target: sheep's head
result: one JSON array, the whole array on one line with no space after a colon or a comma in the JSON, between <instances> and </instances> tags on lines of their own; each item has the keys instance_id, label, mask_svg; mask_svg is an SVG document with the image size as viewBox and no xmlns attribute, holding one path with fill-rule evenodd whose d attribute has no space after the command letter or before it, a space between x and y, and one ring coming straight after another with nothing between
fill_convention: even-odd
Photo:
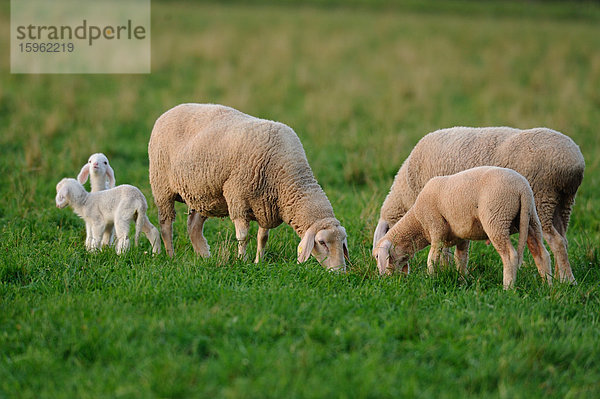
<instances>
[{"instance_id":1,"label":"sheep's head","mask_svg":"<svg viewBox=\"0 0 600 399\"><path fill-rule=\"evenodd\" d=\"M64 178L57 184L56 189L57 193L55 199L56 207L61 208L66 207L69 203L69 198L70 194L69 189L68 179Z\"/></svg>"},{"instance_id":2,"label":"sheep's head","mask_svg":"<svg viewBox=\"0 0 600 399\"><path fill-rule=\"evenodd\" d=\"M376 259L379 272L382 275L389 275L395 270L400 270L404 273L408 274L410 269L408 262L412 254L409 248L405 248L400 245L393 245L390 240L385 237L380 239L373 250L372 256Z\"/></svg>"},{"instance_id":3,"label":"sheep's head","mask_svg":"<svg viewBox=\"0 0 600 399\"><path fill-rule=\"evenodd\" d=\"M336 219L332 219L332 221L324 223L321 221L314 224L306 231L298 247L298 262L301 263L306 261L311 254L324 266L330 270L346 271L345 259L349 260L348 255L347 236L344 227L340 225Z\"/></svg>"},{"instance_id":4,"label":"sheep's head","mask_svg":"<svg viewBox=\"0 0 600 399\"><path fill-rule=\"evenodd\" d=\"M83 166L77 178L77 179L81 184L85 183L90 175L95 176L105 176L108 180L108 187L106 188L111 188L115 186L115 181L114 172L108 161L107 157L101 153L95 153L90 156L87 163Z\"/></svg>"}]
</instances>

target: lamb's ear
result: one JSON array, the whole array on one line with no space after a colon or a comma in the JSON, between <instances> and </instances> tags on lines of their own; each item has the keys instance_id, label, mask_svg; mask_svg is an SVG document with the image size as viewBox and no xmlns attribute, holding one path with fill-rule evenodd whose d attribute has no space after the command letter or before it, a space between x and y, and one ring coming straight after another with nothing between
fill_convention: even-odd
<instances>
[{"instance_id":1,"label":"lamb's ear","mask_svg":"<svg viewBox=\"0 0 600 399\"><path fill-rule=\"evenodd\" d=\"M378 244L380 245L376 248L377 264L380 275L384 275L384 274L388 273L389 267L389 251L391 246L391 242L389 240L385 240L385 241Z\"/></svg>"},{"instance_id":2,"label":"lamb's ear","mask_svg":"<svg viewBox=\"0 0 600 399\"><path fill-rule=\"evenodd\" d=\"M110 165L107 165L107 173L109 184L109 188L114 188L115 186L116 181L114 173L114 171Z\"/></svg>"},{"instance_id":3,"label":"lamb's ear","mask_svg":"<svg viewBox=\"0 0 600 399\"><path fill-rule=\"evenodd\" d=\"M82 184L84 184L87 180L89 176L89 167L90 167L89 163L86 163L82 168L77 177L77 180Z\"/></svg>"},{"instance_id":4,"label":"lamb's ear","mask_svg":"<svg viewBox=\"0 0 600 399\"><path fill-rule=\"evenodd\" d=\"M310 256L314 246L316 232L314 228L310 227L306 232L299 245L297 250L298 254L298 263L302 263L308 260Z\"/></svg>"}]
</instances>

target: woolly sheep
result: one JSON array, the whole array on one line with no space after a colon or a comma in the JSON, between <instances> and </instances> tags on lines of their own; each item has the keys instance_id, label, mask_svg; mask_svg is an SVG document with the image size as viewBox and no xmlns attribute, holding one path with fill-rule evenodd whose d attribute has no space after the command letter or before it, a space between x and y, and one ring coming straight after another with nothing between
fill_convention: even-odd
<instances>
[{"instance_id":1,"label":"woolly sheep","mask_svg":"<svg viewBox=\"0 0 600 399\"><path fill-rule=\"evenodd\" d=\"M454 127L433 132L423 137L415 147L398 172L381 209L379 222L374 235L374 246L387 231L407 212L428 180L434 176L449 175L477 166L489 165L510 168L517 171L529 181L534 194L535 203L542 227L543 235L555 256L555 272L562 281L575 281L567 255L566 231L577 190L582 181L585 167L584 159L578 146L568 136L547 128L538 128L523 130L506 127L474 128L461 127Z\"/></svg>"},{"instance_id":2,"label":"woolly sheep","mask_svg":"<svg viewBox=\"0 0 600 399\"><path fill-rule=\"evenodd\" d=\"M158 230L151 224L146 215L147 207L146 200L140 190L133 186L127 185L121 185L113 188L92 193L88 193L76 179L64 178L56 186L57 195L55 200L57 208L63 208L70 205L78 216L85 221L87 234L86 243L86 250L93 251L101 248L101 237L108 227L114 225L116 236L116 253L120 254L129 248L129 228L131 221L135 219L135 244L137 245L140 231L144 232L152 245L153 253L160 253L160 236Z\"/></svg>"},{"instance_id":3,"label":"woolly sheep","mask_svg":"<svg viewBox=\"0 0 600 399\"><path fill-rule=\"evenodd\" d=\"M195 251L203 257L210 256L208 243L203 235L203 225L207 218L230 216L235 226L239 257L245 256L250 221L255 220L259 225L255 263L263 256L269 230L284 222L290 225L302 239L298 247L298 262L305 262L311 254L328 269L345 269L344 258L347 254L346 232L335 216L328 198L315 179L306 158L301 142L293 130L284 124L256 118L226 106L211 104L181 104L164 113L154 124L149 143L149 176L153 195L158 208L161 234L168 254L173 257L172 224L175 218L174 201L182 202L188 205L188 232Z\"/></svg>"},{"instance_id":4,"label":"woolly sheep","mask_svg":"<svg viewBox=\"0 0 600 399\"><path fill-rule=\"evenodd\" d=\"M469 240L489 239L501 257L504 265L503 282L505 290L513 285L518 267L522 262L524 248L527 241L541 277L551 283L550 256L543 244L540 222L537 215L532 191L526 179L512 169L484 166L460 172L454 175L435 177L428 181L409 210L377 243L373 253L377 260L379 270L382 275L390 270L390 262L394 268L401 268L415 252L431 244L427 264L429 274L434 273L434 264L440 261L441 248L456 245L455 262L458 270L465 276L467 269ZM511 244L510 233L519 231L519 239L517 251Z\"/></svg>"},{"instance_id":5,"label":"woolly sheep","mask_svg":"<svg viewBox=\"0 0 600 399\"><path fill-rule=\"evenodd\" d=\"M114 172L110 165L106 156L101 153L95 153L90 156L87 163L82 167L76 179L83 185L87 181L89 176L90 182L91 192L95 192L115 187L116 180ZM113 239L113 229L112 226L103 233L101 244L103 246L111 244ZM86 236L86 241L89 239Z\"/></svg>"}]
</instances>

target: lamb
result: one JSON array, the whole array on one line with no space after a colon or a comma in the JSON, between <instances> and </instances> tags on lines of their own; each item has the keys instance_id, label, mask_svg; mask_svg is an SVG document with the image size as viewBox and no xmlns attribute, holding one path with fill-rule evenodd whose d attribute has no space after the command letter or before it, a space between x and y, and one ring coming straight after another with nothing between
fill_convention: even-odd
<instances>
[{"instance_id":1,"label":"lamb","mask_svg":"<svg viewBox=\"0 0 600 399\"><path fill-rule=\"evenodd\" d=\"M381 275L393 268L402 268L413 254L431 244L427 262L428 272L434 273L434 264L440 261L441 248L457 245L454 256L457 268L464 276L467 271L469 240L489 239L501 257L503 264L503 283L505 290L513 286L518 268L522 262L524 248L527 241L540 275L551 285L552 274L549 254L543 244L540 222L536 212L532 190L526 179L512 169L484 166L466 170L450 176L437 176L427 182L408 211L376 244L373 254L376 259ZM519 231L519 239L517 251L511 244L510 233Z\"/></svg>"},{"instance_id":2,"label":"lamb","mask_svg":"<svg viewBox=\"0 0 600 399\"><path fill-rule=\"evenodd\" d=\"M106 156L101 153L95 153L90 156L87 163L82 167L77 177L77 179L83 186L89 177L90 180L91 192L95 192L108 189L115 187L116 180L114 172L110 165ZM101 245L103 246L111 244L113 239L113 226L108 224L106 231L103 232ZM87 242L89 237L85 237Z\"/></svg>"},{"instance_id":3,"label":"lamb","mask_svg":"<svg viewBox=\"0 0 600 399\"><path fill-rule=\"evenodd\" d=\"M211 104L181 104L169 110L158 118L153 128L148 147L150 185L158 209L161 234L168 255L173 256L172 225L175 218L174 201L182 202L188 205L188 231L194 250L203 257L210 257L209 246L203 234L203 223L210 217L224 217L229 215L235 226L239 257L245 257L249 223L256 220L259 225L255 263L264 255L269 230L284 222L290 225L302 239L298 247L298 263L304 262L312 255L328 269L345 270L344 257L348 256L346 231L335 216L328 198L315 179L300 141L294 131L284 124L256 118L226 106Z\"/></svg>"},{"instance_id":4,"label":"lamb","mask_svg":"<svg viewBox=\"0 0 600 399\"><path fill-rule=\"evenodd\" d=\"M373 240L374 246L384 235L408 210L412 206L421 190L430 178L443 175L450 175L472 167L488 165L510 168L518 172L528 180L533 191L536 207L542 227L543 235L555 256L555 272L561 280L576 283L568 260L566 232L576 193L582 181L585 167L584 159L578 146L566 135L547 128L538 128L523 130L506 127L472 128L464 127L454 127L433 132L423 137L415 147L398 172L381 209L379 222L375 231Z\"/></svg>"},{"instance_id":5,"label":"lamb","mask_svg":"<svg viewBox=\"0 0 600 399\"><path fill-rule=\"evenodd\" d=\"M89 251L94 251L101 248L101 237L107 225L114 225L116 236L116 251L118 255L129 249L129 228L131 221L135 219L135 244L137 245L140 231L143 231L151 243L154 255L160 253L160 236L158 230L151 224L146 215L147 207L146 199L139 189L130 185L121 185L113 188L92 193L88 193L76 179L64 178L56 186L57 194L55 200L57 208L63 208L70 205L78 216L85 220L87 236L85 248Z\"/></svg>"}]
</instances>

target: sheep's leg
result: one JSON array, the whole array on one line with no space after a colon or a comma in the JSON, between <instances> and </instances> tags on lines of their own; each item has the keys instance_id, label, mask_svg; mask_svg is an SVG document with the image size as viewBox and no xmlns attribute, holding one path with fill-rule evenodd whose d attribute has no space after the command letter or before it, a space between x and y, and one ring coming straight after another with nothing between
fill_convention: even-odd
<instances>
[{"instance_id":1,"label":"sheep's leg","mask_svg":"<svg viewBox=\"0 0 600 399\"><path fill-rule=\"evenodd\" d=\"M555 260L555 273L559 278L561 282L569 282L576 284L568 258L567 253L567 243L566 238L559 233L553 225L549 229L544 231L544 236L554 254Z\"/></svg>"},{"instance_id":2,"label":"sheep's leg","mask_svg":"<svg viewBox=\"0 0 600 399\"><path fill-rule=\"evenodd\" d=\"M437 240L433 240L431 244L429 254L428 253L427 266L428 272L430 275L434 274L435 268L434 269L434 264L438 263L440 255L440 252L443 248L441 242Z\"/></svg>"},{"instance_id":3,"label":"sheep's leg","mask_svg":"<svg viewBox=\"0 0 600 399\"><path fill-rule=\"evenodd\" d=\"M92 230L90 222L85 224L86 230L86 236L85 247L87 251L91 251L92 249Z\"/></svg>"},{"instance_id":4,"label":"sheep's leg","mask_svg":"<svg viewBox=\"0 0 600 399\"><path fill-rule=\"evenodd\" d=\"M248 242L248 236L249 222L244 219L235 219L234 222L236 233L236 238L238 242L238 258L245 258L246 254L246 249Z\"/></svg>"},{"instance_id":5,"label":"sheep's leg","mask_svg":"<svg viewBox=\"0 0 600 399\"><path fill-rule=\"evenodd\" d=\"M264 256L265 248L268 239L269 229L259 226L258 232L257 235L257 251L255 261L255 263L259 263L260 259Z\"/></svg>"},{"instance_id":6,"label":"sheep's leg","mask_svg":"<svg viewBox=\"0 0 600 399\"><path fill-rule=\"evenodd\" d=\"M210 257L210 248L205 237L203 235L203 225L207 218L202 216L193 210L190 210L188 216L187 224L188 230L188 234L192 243L192 245L196 253L205 258Z\"/></svg>"},{"instance_id":7,"label":"sheep's leg","mask_svg":"<svg viewBox=\"0 0 600 399\"><path fill-rule=\"evenodd\" d=\"M156 203L158 208L159 218L160 231L164 244L166 252L168 256L172 257L174 256L173 241L173 222L176 215L174 207L174 200L164 201L159 202L156 198Z\"/></svg>"},{"instance_id":8,"label":"sheep's leg","mask_svg":"<svg viewBox=\"0 0 600 399\"><path fill-rule=\"evenodd\" d=\"M100 249L101 247L101 238L105 227L104 224L98 223L99 224L92 225L90 230L91 234L90 245L90 251L95 251Z\"/></svg>"},{"instance_id":9,"label":"sheep's leg","mask_svg":"<svg viewBox=\"0 0 600 399\"><path fill-rule=\"evenodd\" d=\"M156 227L151 223L146 215L144 216L145 220L142 229L142 230L150 242L152 247L153 254L158 254L161 250L160 238L160 234Z\"/></svg>"},{"instance_id":10,"label":"sheep's leg","mask_svg":"<svg viewBox=\"0 0 600 399\"><path fill-rule=\"evenodd\" d=\"M508 234L500 236L491 236L489 237L492 244L502 259L503 265L503 285L505 290L513 287L517 272L519 261L518 253L510 241L510 236Z\"/></svg>"},{"instance_id":11,"label":"sheep's leg","mask_svg":"<svg viewBox=\"0 0 600 399\"><path fill-rule=\"evenodd\" d=\"M129 237L128 239L130 220L116 220L114 225L116 238L116 244L115 249L117 254L119 255L128 250L129 246Z\"/></svg>"},{"instance_id":12,"label":"sheep's leg","mask_svg":"<svg viewBox=\"0 0 600 399\"><path fill-rule=\"evenodd\" d=\"M462 240L457 243L454 255L455 262L457 269L463 276L467 276L467 268L469 251L470 241L468 240Z\"/></svg>"},{"instance_id":13,"label":"sheep's leg","mask_svg":"<svg viewBox=\"0 0 600 399\"><path fill-rule=\"evenodd\" d=\"M104 246L108 246L111 244L113 231L113 224L107 224L103 233L101 245L104 247Z\"/></svg>"},{"instance_id":14,"label":"sheep's leg","mask_svg":"<svg viewBox=\"0 0 600 399\"><path fill-rule=\"evenodd\" d=\"M535 229L530 226L528 233L527 243L529 250L533 257L539 273L543 280L545 278L550 286L552 283L552 272L550 256L544 245L542 236L539 229Z\"/></svg>"}]
</instances>

